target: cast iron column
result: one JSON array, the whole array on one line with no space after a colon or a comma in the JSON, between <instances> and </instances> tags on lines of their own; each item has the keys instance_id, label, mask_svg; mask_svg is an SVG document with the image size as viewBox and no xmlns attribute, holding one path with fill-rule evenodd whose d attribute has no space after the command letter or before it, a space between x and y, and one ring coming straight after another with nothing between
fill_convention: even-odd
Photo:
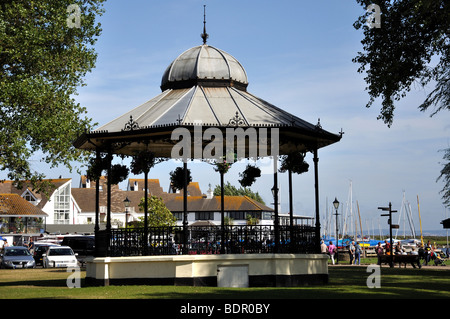
<instances>
[{"instance_id":1,"label":"cast iron column","mask_svg":"<svg viewBox=\"0 0 450 319\"><path fill-rule=\"evenodd\" d=\"M290 226L290 239L291 253L294 252L295 246L297 245L297 241L295 240L294 242L294 233L293 214L293 203L292 184L292 173L291 169L288 169L288 173L289 191L289 198Z\"/></svg>"},{"instance_id":2,"label":"cast iron column","mask_svg":"<svg viewBox=\"0 0 450 319\"><path fill-rule=\"evenodd\" d=\"M149 170L146 168L144 172L144 186L145 190L144 199L144 255L148 255L148 240L149 242L148 233L148 176Z\"/></svg>"},{"instance_id":3,"label":"cast iron column","mask_svg":"<svg viewBox=\"0 0 450 319\"><path fill-rule=\"evenodd\" d=\"M279 231L279 222L278 201L278 170L277 166L278 156L274 154L273 158L274 162L274 188L273 186L274 192L274 210L275 218L274 222L275 242L274 253L278 253L279 251L280 234Z\"/></svg>"},{"instance_id":4,"label":"cast iron column","mask_svg":"<svg viewBox=\"0 0 450 319\"><path fill-rule=\"evenodd\" d=\"M318 165L318 148L314 149L314 155L313 162L314 160L315 192L315 206L316 212L315 217L316 221L315 238L315 248L314 250L318 253L320 253L320 223L319 202L319 196Z\"/></svg>"},{"instance_id":5,"label":"cast iron column","mask_svg":"<svg viewBox=\"0 0 450 319\"><path fill-rule=\"evenodd\" d=\"M225 252L225 234L224 215L224 172L222 171L220 171L220 175L221 193L221 246L220 250L221 254L224 254Z\"/></svg>"},{"instance_id":6,"label":"cast iron column","mask_svg":"<svg viewBox=\"0 0 450 319\"><path fill-rule=\"evenodd\" d=\"M187 159L185 159L183 164L184 176L183 198L183 254L188 254L188 249L187 245L188 239L188 230L187 225L188 227L187 212L187 188L188 184L187 180L188 178Z\"/></svg>"},{"instance_id":7,"label":"cast iron column","mask_svg":"<svg viewBox=\"0 0 450 319\"><path fill-rule=\"evenodd\" d=\"M112 152L111 145L108 146L107 161L107 210L106 231L106 255L109 256L110 254L110 249L111 229L111 187L112 171L111 167L112 163Z\"/></svg>"},{"instance_id":8,"label":"cast iron column","mask_svg":"<svg viewBox=\"0 0 450 319\"><path fill-rule=\"evenodd\" d=\"M94 229L95 237L95 256L98 257L99 255L99 246L100 248L99 240L100 236L99 231L100 230L99 223L99 202L100 176L97 176L95 180L96 184L96 188L95 195L96 199L95 210L95 225ZM96 150L96 165L98 165L100 160L100 152L98 148Z\"/></svg>"}]
</instances>

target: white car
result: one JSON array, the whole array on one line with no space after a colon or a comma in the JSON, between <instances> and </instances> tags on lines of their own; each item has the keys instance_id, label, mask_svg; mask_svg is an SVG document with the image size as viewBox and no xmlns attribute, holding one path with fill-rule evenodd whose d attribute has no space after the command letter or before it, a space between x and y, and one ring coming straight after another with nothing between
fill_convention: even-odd
<instances>
[{"instance_id":1,"label":"white car","mask_svg":"<svg viewBox=\"0 0 450 319\"><path fill-rule=\"evenodd\" d=\"M78 261L76 257L77 256L69 246L49 246L47 251L43 255L43 268L56 267L78 267Z\"/></svg>"}]
</instances>

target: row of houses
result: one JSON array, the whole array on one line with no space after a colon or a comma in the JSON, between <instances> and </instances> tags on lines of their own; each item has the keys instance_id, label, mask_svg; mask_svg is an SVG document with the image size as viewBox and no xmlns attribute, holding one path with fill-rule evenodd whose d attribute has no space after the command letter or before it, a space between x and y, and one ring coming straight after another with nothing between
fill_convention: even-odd
<instances>
[{"instance_id":1,"label":"row of houses","mask_svg":"<svg viewBox=\"0 0 450 319\"><path fill-rule=\"evenodd\" d=\"M41 232L60 233L79 231L88 232L93 229L95 221L95 195L96 183L82 176L78 187L73 187L72 178L62 178L51 180L55 188L47 195L37 193L27 184L19 190L13 181L4 181L0 183L0 233L37 233ZM145 215L139 208L139 204L145 193L144 179L129 179L126 190L120 189L118 185L113 185L111 192L111 221L112 227L123 227L126 221L134 221ZM187 191L188 195L187 206L189 226L195 223L210 223L220 226L221 216L221 203L220 196L214 196L211 187L203 194L197 182L190 182ZM258 219L260 224L272 225L273 209L246 196L225 196L225 215L233 220L233 224L245 224L247 216ZM148 190L150 194L161 198L167 207L177 219L178 225L182 225L183 215L183 192L175 192L172 188L165 192L161 186L158 179L148 179ZM100 196L100 223L104 222L106 215L106 178L102 177L99 182ZM124 203L125 198L130 201L130 206L126 209Z\"/></svg>"}]
</instances>

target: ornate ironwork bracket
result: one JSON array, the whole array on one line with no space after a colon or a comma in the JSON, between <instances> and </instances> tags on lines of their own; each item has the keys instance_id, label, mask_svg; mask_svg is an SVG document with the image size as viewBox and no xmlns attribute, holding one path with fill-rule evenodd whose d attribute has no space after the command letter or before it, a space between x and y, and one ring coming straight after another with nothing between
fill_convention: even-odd
<instances>
[{"instance_id":1,"label":"ornate ironwork bracket","mask_svg":"<svg viewBox=\"0 0 450 319\"><path fill-rule=\"evenodd\" d=\"M130 119L125 125L123 130L121 131L131 131L135 130L140 129L139 124L135 121L133 120L132 115L130 115Z\"/></svg>"},{"instance_id":2,"label":"ornate ironwork bracket","mask_svg":"<svg viewBox=\"0 0 450 319\"><path fill-rule=\"evenodd\" d=\"M182 124L182 120L180 116L180 114L178 114L178 118L176 120L177 124L180 125Z\"/></svg>"},{"instance_id":3,"label":"ornate ironwork bracket","mask_svg":"<svg viewBox=\"0 0 450 319\"><path fill-rule=\"evenodd\" d=\"M239 112L237 111L236 110L236 115L234 117L229 120L228 126L234 126L236 127L245 125L245 121L239 116Z\"/></svg>"},{"instance_id":4,"label":"ornate ironwork bracket","mask_svg":"<svg viewBox=\"0 0 450 319\"><path fill-rule=\"evenodd\" d=\"M317 130L321 130L322 128L320 121L320 117L318 120L318 122L315 127L316 127Z\"/></svg>"}]
</instances>

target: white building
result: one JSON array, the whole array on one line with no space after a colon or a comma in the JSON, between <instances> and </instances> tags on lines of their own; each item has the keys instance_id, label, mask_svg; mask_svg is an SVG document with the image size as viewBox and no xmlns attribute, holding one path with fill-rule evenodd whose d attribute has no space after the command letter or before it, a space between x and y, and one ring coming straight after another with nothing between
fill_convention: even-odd
<instances>
[{"instance_id":1,"label":"white building","mask_svg":"<svg viewBox=\"0 0 450 319\"><path fill-rule=\"evenodd\" d=\"M59 179L43 180L46 181L50 181L54 187L49 189L49 193L47 195L34 191L30 184L25 182L23 188L18 188L15 182L11 181L5 181L0 184L0 193L7 193L16 194L27 200L27 201L40 209L48 215L45 221L46 224L77 224L80 211L79 207L72 195L71 179L69 178L64 179L60 178Z\"/></svg>"},{"instance_id":2,"label":"white building","mask_svg":"<svg viewBox=\"0 0 450 319\"><path fill-rule=\"evenodd\" d=\"M144 179L129 179L127 190L120 190L118 185L112 185L111 194L111 221L112 227L123 227L126 219L129 222L137 220L145 215L139 208L139 204L144 195ZM191 182L188 186L188 224L191 225L197 222L209 222L216 225L220 225L221 213L220 196L214 196L210 188L206 194L202 194L198 182ZM246 196L225 196L225 216L231 219L235 225L246 224L248 214L258 220L260 224L273 224L272 217L272 209ZM95 183L81 176L80 188L72 188L72 194L78 209L78 223L95 223ZM177 224L182 226L183 218L183 192L164 192L158 179L148 179L148 186L149 194L161 198L167 207L177 219ZM99 206L100 216L100 223L105 222L106 212L106 178L102 177L100 181ZM130 206L127 213L124 204L126 198L130 199Z\"/></svg>"}]
</instances>

